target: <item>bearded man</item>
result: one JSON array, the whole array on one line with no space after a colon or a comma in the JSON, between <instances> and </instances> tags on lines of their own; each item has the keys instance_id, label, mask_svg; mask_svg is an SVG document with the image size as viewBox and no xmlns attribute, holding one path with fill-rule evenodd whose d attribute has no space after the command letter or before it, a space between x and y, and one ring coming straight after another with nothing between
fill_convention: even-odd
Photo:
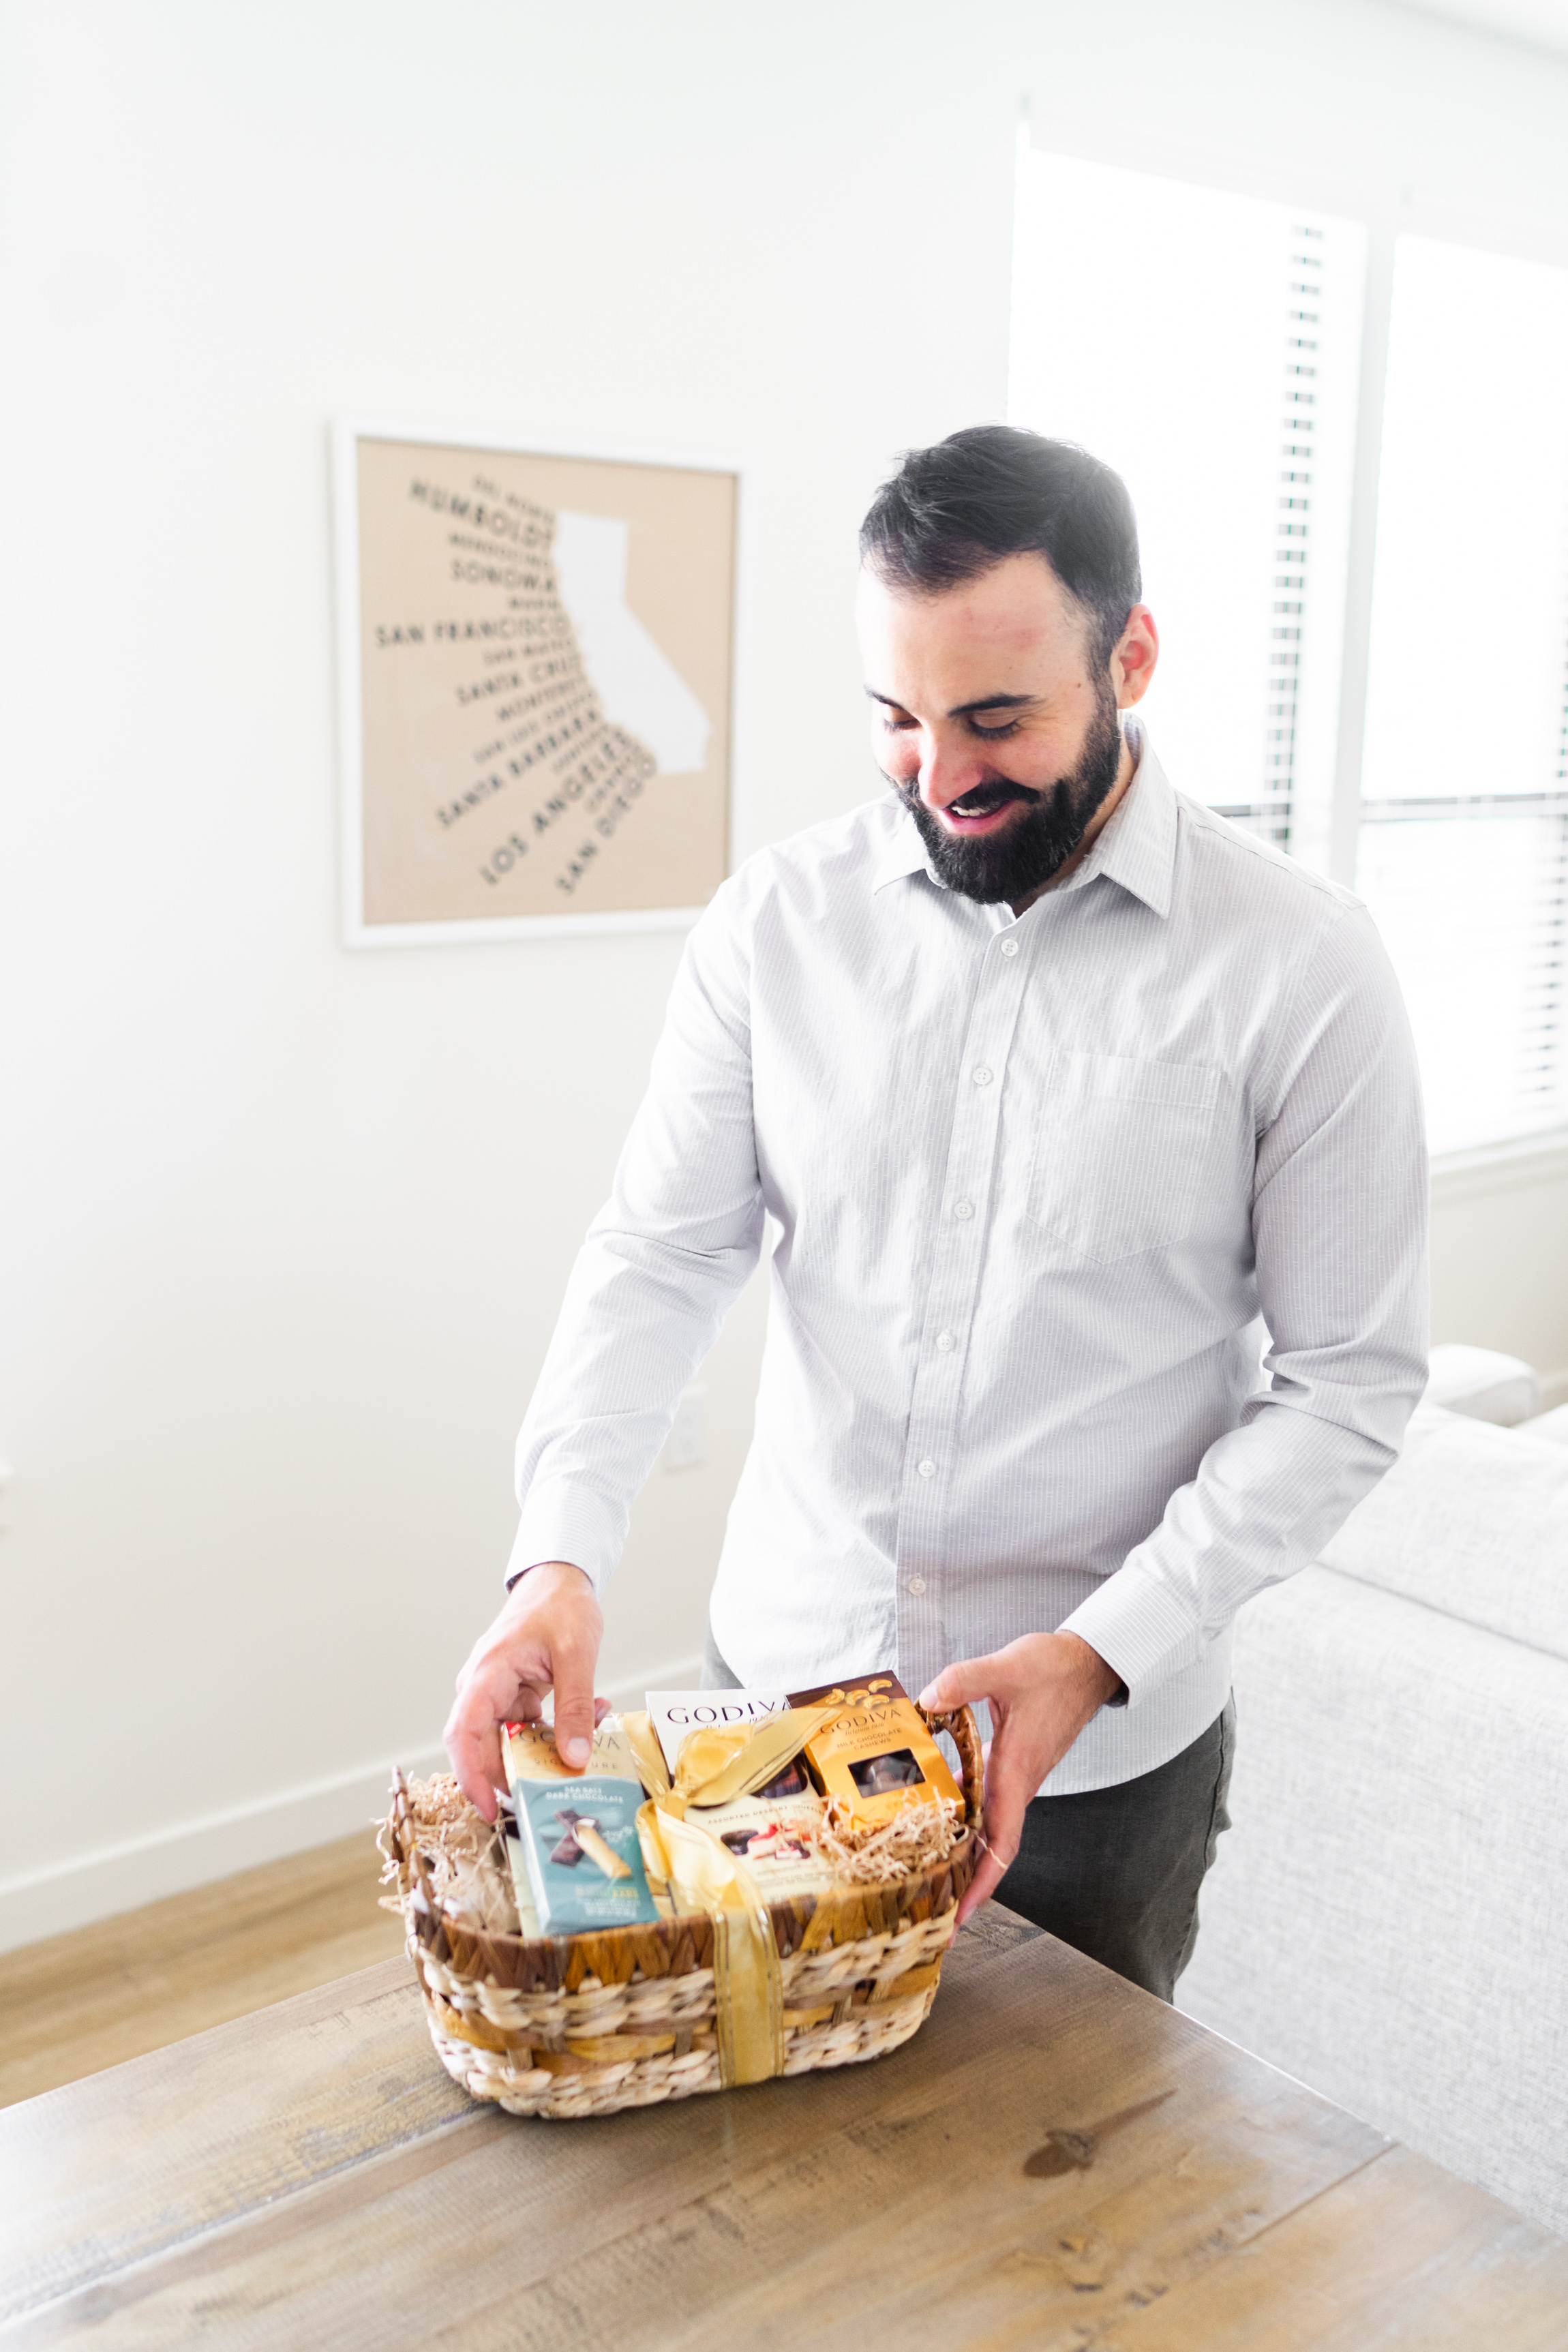
<instances>
[{"instance_id":1,"label":"bearded man","mask_svg":"<svg viewBox=\"0 0 1568 2352\"><path fill-rule=\"evenodd\" d=\"M890 792L750 859L693 930L612 1199L588 1234L519 1444L521 1520L506 1604L461 1673L447 1748L468 1796L493 1819L502 1720L536 1713L551 1687L564 1759L586 1762L603 1588L680 1394L765 1245L772 1298L754 1439L734 1501L712 1598L706 1683L785 1690L890 1668L931 1706L987 1704L986 1853L963 1911L992 1895L1166 2000L1191 1952L1231 1769L1230 1623L1247 1598L1305 1564L1392 1462L1426 1377L1426 1154L1415 1058L1396 983L1361 903L1172 788L1135 719L1159 652L1124 486L1088 454L1025 432L984 426L909 455L866 516L858 609L876 756Z\"/></svg>"}]
</instances>

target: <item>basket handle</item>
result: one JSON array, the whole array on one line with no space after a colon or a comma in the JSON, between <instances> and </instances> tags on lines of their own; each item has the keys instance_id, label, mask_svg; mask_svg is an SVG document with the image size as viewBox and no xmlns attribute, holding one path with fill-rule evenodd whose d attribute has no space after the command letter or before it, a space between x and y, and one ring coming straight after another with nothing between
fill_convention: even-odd
<instances>
[{"instance_id":1,"label":"basket handle","mask_svg":"<svg viewBox=\"0 0 1568 2352\"><path fill-rule=\"evenodd\" d=\"M947 1732L954 1741L961 1761L966 1824L973 1829L981 1820L984 1803L984 1773L981 1740L972 1707L965 1706L944 1713L918 1709L932 1733Z\"/></svg>"}]
</instances>

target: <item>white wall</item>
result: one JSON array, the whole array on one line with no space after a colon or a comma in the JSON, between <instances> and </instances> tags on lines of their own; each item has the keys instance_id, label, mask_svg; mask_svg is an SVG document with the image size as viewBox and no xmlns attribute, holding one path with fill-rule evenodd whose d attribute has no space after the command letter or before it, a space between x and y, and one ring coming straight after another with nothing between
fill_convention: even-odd
<instances>
[{"instance_id":1,"label":"white wall","mask_svg":"<svg viewBox=\"0 0 1568 2352\"><path fill-rule=\"evenodd\" d=\"M510 1450L572 1255L638 1094L679 941L663 936L350 956L337 946L326 420L340 410L468 428L750 457L737 810L742 851L846 805L872 788L847 609L857 518L897 449L1005 409L1013 131L1022 94L1123 125L1129 152L1175 129L1215 152L1405 180L1440 201L1568 223L1567 68L1369 0L944 5L944 0L801 0L786 12L721 0L278 0L267 7L35 4L6 11L0 84L7 327L5 912L6 1349L0 1450L16 1467L13 1528L0 1538L4 1784L12 1790L0 1940L41 1933L349 1826L369 1811L387 1758L428 1756L458 1660L492 1608L512 1524ZM751 1297L708 1377L715 1438L708 1465L652 1482L611 1607L608 1684L690 1658L747 1420L761 1318Z\"/></svg>"},{"instance_id":2,"label":"white wall","mask_svg":"<svg viewBox=\"0 0 1568 2352\"><path fill-rule=\"evenodd\" d=\"M1432 1337L1435 1342L1462 1340L1525 1357L1543 1377L1542 1408L1568 1402L1568 1143L1537 1150L1487 1155L1457 1155L1434 1174L1432 1228Z\"/></svg>"}]
</instances>

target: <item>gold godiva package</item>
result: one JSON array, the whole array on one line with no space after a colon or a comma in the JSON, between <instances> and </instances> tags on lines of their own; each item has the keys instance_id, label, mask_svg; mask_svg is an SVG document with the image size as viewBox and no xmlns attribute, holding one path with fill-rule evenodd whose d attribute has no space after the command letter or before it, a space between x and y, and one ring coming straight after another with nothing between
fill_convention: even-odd
<instances>
[{"instance_id":1,"label":"gold godiva package","mask_svg":"<svg viewBox=\"0 0 1568 2352\"><path fill-rule=\"evenodd\" d=\"M861 1822L886 1822L910 1801L963 1804L962 1794L921 1715L893 1675L880 1675L790 1695L791 1708L837 1707L835 1716L805 1742L805 1753L826 1797L839 1799Z\"/></svg>"}]
</instances>

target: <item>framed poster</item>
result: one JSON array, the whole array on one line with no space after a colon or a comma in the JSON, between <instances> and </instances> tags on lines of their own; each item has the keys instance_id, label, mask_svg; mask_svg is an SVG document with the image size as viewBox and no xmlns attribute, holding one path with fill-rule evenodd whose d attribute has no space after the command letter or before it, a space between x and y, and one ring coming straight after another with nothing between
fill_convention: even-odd
<instances>
[{"instance_id":1,"label":"framed poster","mask_svg":"<svg viewBox=\"0 0 1568 2352\"><path fill-rule=\"evenodd\" d=\"M434 435L342 419L335 427L345 939L353 947L689 926L727 872L739 467Z\"/></svg>"}]
</instances>

